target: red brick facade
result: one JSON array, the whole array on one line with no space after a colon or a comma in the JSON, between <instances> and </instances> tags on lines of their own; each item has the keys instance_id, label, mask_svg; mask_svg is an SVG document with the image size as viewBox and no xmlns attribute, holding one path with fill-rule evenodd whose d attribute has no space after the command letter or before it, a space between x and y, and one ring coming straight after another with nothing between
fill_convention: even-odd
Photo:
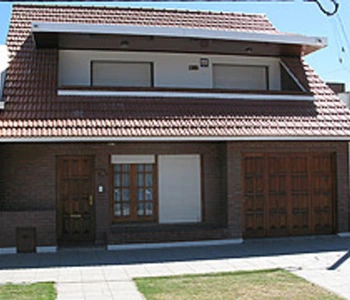
<instances>
[{"instance_id":1,"label":"red brick facade","mask_svg":"<svg viewBox=\"0 0 350 300\"><path fill-rule=\"evenodd\" d=\"M229 238L242 238L242 189L241 168L242 152L331 152L336 153L337 200L337 232L344 232L349 230L348 151L348 144L344 142L265 142L179 143L116 143L110 145L106 143L94 143L10 144L0 144L1 169L0 178L0 247L16 246L15 233L15 227L36 226L38 246L56 245L56 156L91 155L95 157L95 187L101 185L105 187L103 193L95 192L96 206L96 242L106 243L108 234L109 241L114 243L212 239ZM110 216L109 200L110 194L110 157L113 154L201 154L202 160L203 221L212 227L199 227L190 232L183 228L159 228L155 230L134 233L127 230L117 238L113 237L113 228Z\"/></svg>"}]
</instances>

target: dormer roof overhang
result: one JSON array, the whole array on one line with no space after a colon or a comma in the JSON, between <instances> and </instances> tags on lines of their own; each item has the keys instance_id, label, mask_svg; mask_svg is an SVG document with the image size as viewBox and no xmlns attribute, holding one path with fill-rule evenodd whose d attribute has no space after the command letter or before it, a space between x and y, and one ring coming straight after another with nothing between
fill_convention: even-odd
<instances>
[{"instance_id":1,"label":"dormer roof overhang","mask_svg":"<svg viewBox=\"0 0 350 300\"><path fill-rule=\"evenodd\" d=\"M173 49L176 51L181 51L181 43L183 43L185 48L193 50L190 52L219 53L227 54L234 53L239 54L243 53L257 55L306 55L318 50L327 46L327 38L323 37L314 37L276 32L264 32L229 30L222 30L199 28L171 27L161 26L119 25L86 24L42 22L32 22L31 27L34 40L37 48L83 49L99 49L114 50L125 47L125 41L127 41L127 47L131 50L144 50L155 51L159 50L166 51ZM189 41L193 47L188 47Z\"/></svg>"}]
</instances>

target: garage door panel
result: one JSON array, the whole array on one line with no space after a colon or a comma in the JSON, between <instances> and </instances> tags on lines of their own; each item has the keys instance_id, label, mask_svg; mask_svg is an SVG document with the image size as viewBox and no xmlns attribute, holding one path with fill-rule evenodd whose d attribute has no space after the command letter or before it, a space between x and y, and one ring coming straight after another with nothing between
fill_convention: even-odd
<instances>
[{"instance_id":1,"label":"garage door panel","mask_svg":"<svg viewBox=\"0 0 350 300\"><path fill-rule=\"evenodd\" d=\"M245 154L243 159L244 213L244 236L273 236L319 234L332 233L334 229L334 189L335 185L334 158L331 153L323 153L273 154L267 154L253 155Z\"/></svg>"},{"instance_id":2,"label":"garage door panel","mask_svg":"<svg viewBox=\"0 0 350 300\"><path fill-rule=\"evenodd\" d=\"M288 165L285 157L268 157L267 161L268 183L267 181L268 189L268 209L267 216L268 214L267 223L267 230L271 236L284 236L287 232L287 218L288 220L287 211L287 186L286 182L287 178L287 169Z\"/></svg>"},{"instance_id":3,"label":"garage door panel","mask_svg":"<svg viewBox=\"0 0 350 300\"><path fill-rule=\"evenodd\" d=\"M332 167L334 163L332 156L317 155L313 155L311 159L312 181L312 198L316 200L312 204L312 228L315 233L322 234L332 233L333 227L333 201L334 190L333 188L334 184Z\"/></svg>"}]
</instances>

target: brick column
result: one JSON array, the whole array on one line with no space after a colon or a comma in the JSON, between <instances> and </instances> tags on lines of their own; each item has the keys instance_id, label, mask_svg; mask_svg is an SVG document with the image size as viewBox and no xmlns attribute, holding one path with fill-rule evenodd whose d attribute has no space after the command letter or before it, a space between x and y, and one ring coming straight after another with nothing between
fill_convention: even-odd
<instances>
[{"instance_id":1,"label":"brick column","mask_svg":"<svg viewBox=\"0 0 350 300\"><path fill-rule=\"evenodd\" d=\"M241 176L241 156L234 148L234 143L228 141L226 151L226 175L227 197L227 226L230 232L231 238L242 238L242 199Z\"/></svg>"}]
</instances>

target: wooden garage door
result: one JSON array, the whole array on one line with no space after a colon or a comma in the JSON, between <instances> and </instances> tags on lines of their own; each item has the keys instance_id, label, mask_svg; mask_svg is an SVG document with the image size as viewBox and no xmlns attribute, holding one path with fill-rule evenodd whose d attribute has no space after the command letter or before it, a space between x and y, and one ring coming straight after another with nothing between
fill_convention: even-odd
<instances>
[{"instance_id":1,"label":"wooden garage door","mask_svg":"<svg viewBox=\"0 0 350 300\"><path fill-rule=\"evenodd\" d=\"M282 236L316 234L328 234L334 231L335 174L334 165L334 155L329 153L309 153L287 154L244 154L243 159L243 228L245 237Z\"/></svg>"}]
</instances>

